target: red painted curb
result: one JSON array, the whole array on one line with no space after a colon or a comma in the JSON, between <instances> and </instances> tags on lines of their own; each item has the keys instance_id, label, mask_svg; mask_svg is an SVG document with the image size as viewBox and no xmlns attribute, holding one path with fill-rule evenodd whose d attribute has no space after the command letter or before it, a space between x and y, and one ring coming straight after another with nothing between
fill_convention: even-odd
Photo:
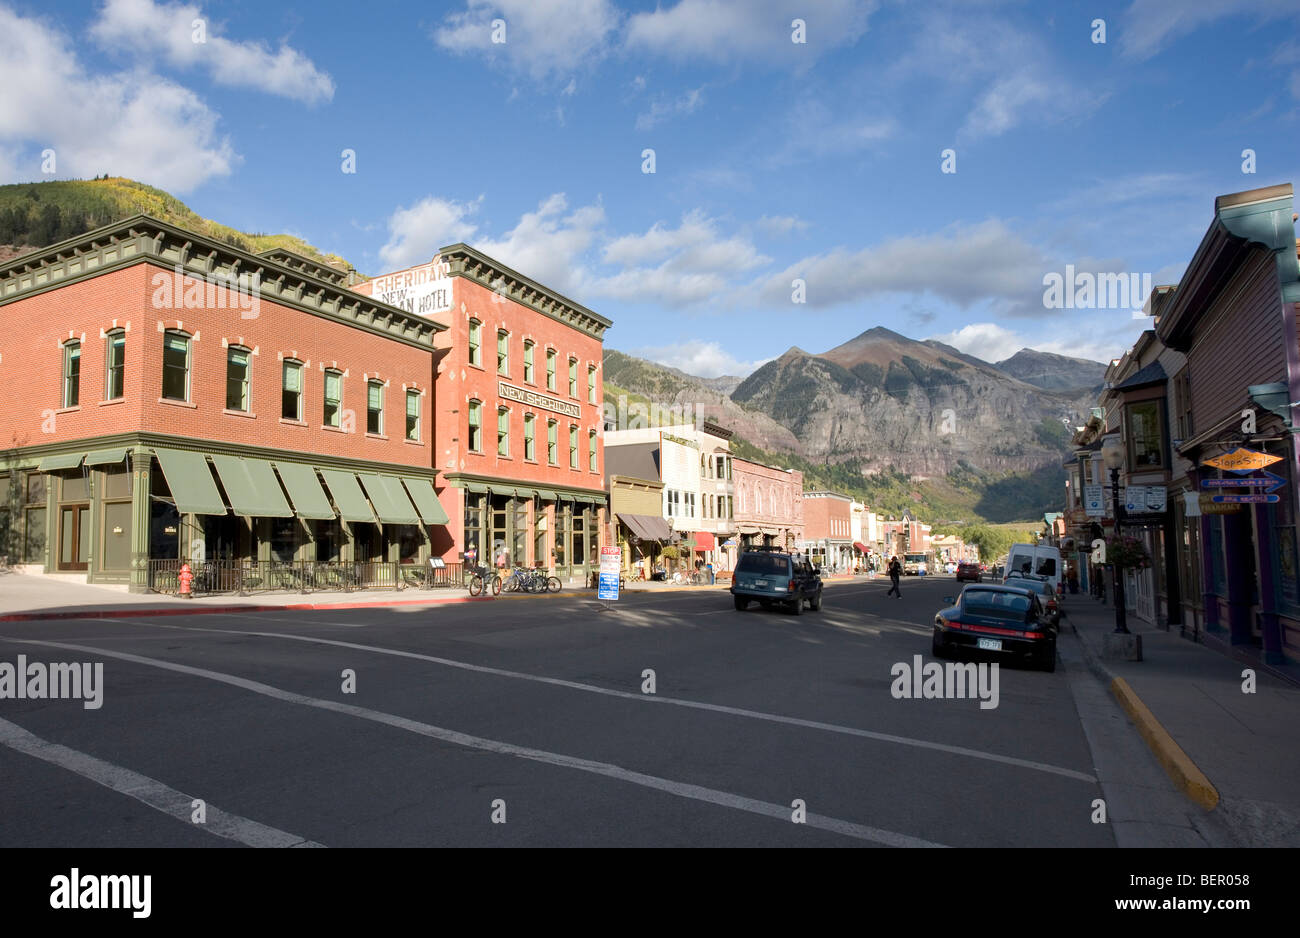
<instances>
[{"instance_id":1,"label":"red painted curb","mask_svg":"<svg viewBox=\"0 0 1300 938\"><path fill-rule=\"evenodd\" d=\"M177 607L132 609L78 610L65 612L21 613L0 615L0 622L55 620L86 618L123 618L186 615L221 614L284 611L316 611L334 609L382 608L400 606L453 604L473 602L494 601L489 597L455 597L438 599L364 602L352 603L302 603L282 605L257 605Z\"/></svg>"}]
</instances>

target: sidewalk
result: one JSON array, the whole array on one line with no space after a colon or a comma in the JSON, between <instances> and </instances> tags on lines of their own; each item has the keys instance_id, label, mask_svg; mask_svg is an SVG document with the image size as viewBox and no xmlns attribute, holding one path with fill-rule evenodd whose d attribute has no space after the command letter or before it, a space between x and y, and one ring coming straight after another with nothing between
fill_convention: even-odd
<instances>
[{"instance_id":1,"label":"sidewalk","mask_svg":"<svg viewBox=\"0 0 1300 938\"><path fill-rule=\"evenodd\" d=\"M1090 668L1107 684L1177 786L1192 800L1213 811L1230 827L1243 846L1300 846L1300 702L1300 688L1256 667L1255 693L1243 693L1243 671L1250 666L1171 631L1151 627L1129 615L1127 628L1141 636L1143 660L1138 662L1102 658L1103 636L1115 629L1114 607L1084 594L1067 595L1062 629L1073 627L1080 640Z\"/></svg>"}]
</instances>

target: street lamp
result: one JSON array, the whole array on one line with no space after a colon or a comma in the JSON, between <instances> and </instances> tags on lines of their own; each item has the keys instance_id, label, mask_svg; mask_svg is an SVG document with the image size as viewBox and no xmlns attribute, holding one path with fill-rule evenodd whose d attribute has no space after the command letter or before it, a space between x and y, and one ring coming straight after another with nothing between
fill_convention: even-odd
<instances>
[{"instance_id":1,"label":"street lamp","mask_svg":"<svg viewBox=\"0 0 1300 938\"><path fill-rule=\"evenodd\" d=\"M1111 437L1102 446L1102 456L1104 464L1110 471L1116 541L1119 540L1123 509L1120 503L1119 492L1119 474L1125 460L1124 447L1118 439ZM1126 622L1125 599L1121 571L1118 566L1112 563L1115 582L1116 634L1129 634Z\"/></svg>"}]
</instances>

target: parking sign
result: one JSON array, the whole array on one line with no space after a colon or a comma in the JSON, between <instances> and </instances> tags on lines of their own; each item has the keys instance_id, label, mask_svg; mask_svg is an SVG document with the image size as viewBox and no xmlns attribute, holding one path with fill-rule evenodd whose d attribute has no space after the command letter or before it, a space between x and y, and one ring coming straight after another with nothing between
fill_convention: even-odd
<instances>
[{"instance_id":1,"label":"parking sign","mask_svg":"<svg viewBox=\"0 0 1300 938\"><path fill-rule=\"evenodd\" d=\"M616 601L619 597L619 579L621 563L621 549L616 546L608 546L601 549L601 555L598 585L598 600L609 601Z\"/></svg>"}]
</instances>

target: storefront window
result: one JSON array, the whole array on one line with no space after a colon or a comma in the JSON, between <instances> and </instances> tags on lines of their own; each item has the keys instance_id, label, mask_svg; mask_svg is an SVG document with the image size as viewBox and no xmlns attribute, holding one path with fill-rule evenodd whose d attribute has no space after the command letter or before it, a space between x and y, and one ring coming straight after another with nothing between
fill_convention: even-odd
<instances>
[{"instance_id":1,"label":"storefront window","mask_svg":"<svg viewBox=\"0 0 1300 938\"><path fill-rule=\"evenodd\" d=\"M271 551L273 559L285 563L292 562L295 558L295 551L297 544L298 523L296 518L274 518L272 522Z\"/></svg>"},{"instance_id":2,"label":"storefront window","mask_svg":"<svg viewBox=\"0 0 1300 938\"><path fill-rule=\"evenodd\" d=\"M570 502L558 502L555 509L556 519L556 525L554 546L555 554L555 565L561 568L567 565L567 553L566 548L569 535L572 507Z\"/></svg>"},{"instance_id":3,"label":"storefront window","mask_svg":"<svg viewBox=\"0 0 1300 938\"><path fill-rule=\"evenodd\" d=\"M413 564L419 562L419 553L423 540L418 526L406 524L398 526L399 561L404 564Z\"/></svg>"},{"instance_id":4,"label":"storefront window","mask_svg":"<svg viewBox=\"0 0 1300 938\"><path fill-rule=\"evenodd\" d=\"M1292 476L1292 461L1288 458L1270 468L1276 475L1286 474L1287 483L1280 493L1283 497L1274 508L1274 543L1273 552L1277 564L1275 580L1278 585L1278 600L1294 614L1300 610L1300 567L1297 556L1297 528L1295 512L1294 489L1295 480Z\"/></svg>"},{"instance_id":5,"label":"storefront window","mask_svg":"<svg viewBox=\"0 0 1300 938\"><path fill-rule=\"evenodd\" d=\"M468 550L472 545L476 550L480 548L483 516L482 503L483 495L466 494L466 507L464 541L461 550ZM480 560L482 560L480 549Z\"/></svg>"},{"instance_id":6,"label":"storefront window","mask_svg":"<svg viewBox=\"0 0 1300 938\"><path fill-rule=\"evenodd\" d=\"M586 524L586 510L575 508L573 513L571 530L572 542L572 551L571 555L575 564L581 564L586 554L584 543Z\"/></svg>"},{"instance_id":7,"label":"storefront window","mask_svg":"<svg viewBox=\"0 0 1300 938\"><path fill-rule=\"evenodd\" d=\"M527 556L527 546L529 529L528 520L528 501L516 500L514 506L512 528L512 562L519 567L525 565Z\"/></svg>"}]
</instances>

